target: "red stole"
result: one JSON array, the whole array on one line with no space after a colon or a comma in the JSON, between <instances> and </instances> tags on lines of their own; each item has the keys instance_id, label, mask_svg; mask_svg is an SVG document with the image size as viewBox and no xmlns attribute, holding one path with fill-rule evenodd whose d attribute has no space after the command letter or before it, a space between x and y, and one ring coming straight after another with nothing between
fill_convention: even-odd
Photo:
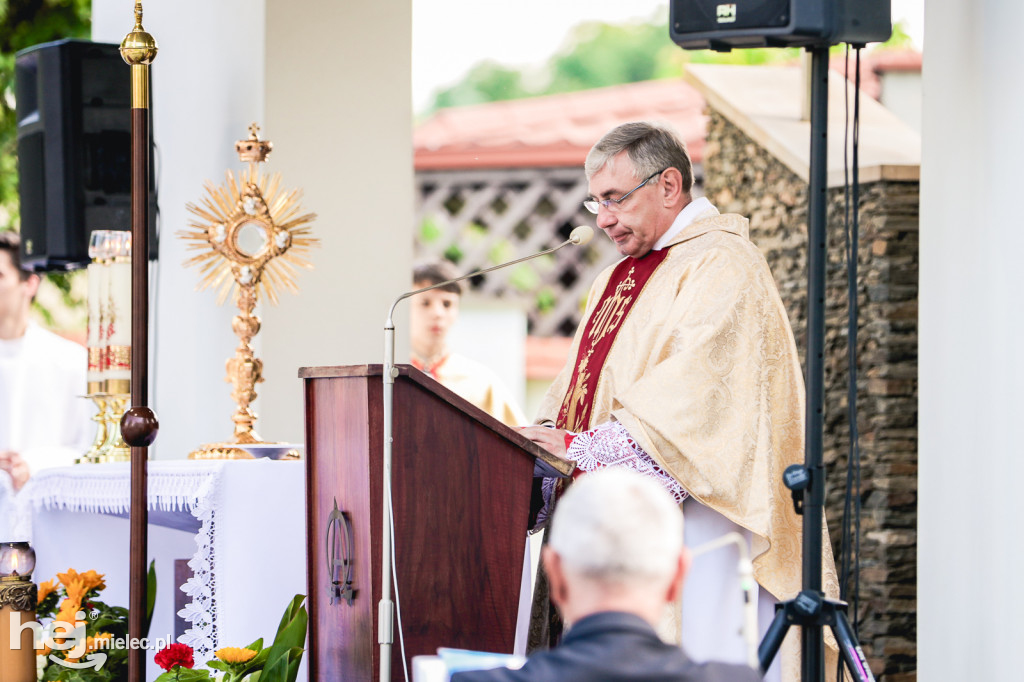
<instances>
[{"instance_id":1,"label":"red stole","mask_svg":"<svg viewBox=\"0 0 1024 682\"><path fill-rule=\"evenodd\" d=\"M657 251L652 251L638 259L627 257L614 268L598 303L586 323L576 356L576 365L558 415L556 426L571 432L579 432L589 428L593 400L605 361L612 347L622 322L631 311L636 299L654 272L664 260L668 253L668 248Z\"/></svg>"}]
</instances>

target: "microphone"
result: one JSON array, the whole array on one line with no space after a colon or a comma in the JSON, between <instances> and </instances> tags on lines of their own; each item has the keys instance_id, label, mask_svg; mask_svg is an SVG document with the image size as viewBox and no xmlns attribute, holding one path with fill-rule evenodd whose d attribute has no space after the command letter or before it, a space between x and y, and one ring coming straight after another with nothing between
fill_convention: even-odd
<instances>
[{"instance_id":1,"label":"microphone","mask_svg":"<svg viewBox=\"0 0 1024 682\"><path fill-rule=\"evenodd\" d=\"M391 599L391 578L394 571L393 545L393 511L391 503L391 480L393 417L393 396L394 380L399 375L395 363L394 332L393 314L398 304L403 300L415 295L555 252L568 245L585 245L592 239L594 232L590 226L580 225L572 230L568 239L552 248L429 286L402 294L392 302L385 324L385 352L383 378L384 413L383 418L383 505L381 592L382 596L378 606L378 643L380 647L380 680L391 680L391 648L393 641L393 618L394 604ZM399 590L395 580L396 598Z\"/></svg>"},{"instance_id":2,"label":"microphone","mask_svg":"<svg viewBox=\"0 0 1024 682\"><path fill-rule=\"evenodd\" d=\"M579 225L572 230L568 239L555 247L524 257L487 268L475 271L462 276L402 294L392 304L385 326L385 330L394 330L392 319L395 308L401 301L414 295L438 288L526 261L555 252L568 245L585 245L592 239L594 232L592 228L586 225ZM390 350L386 347L385 370L388 366L388 357L393 367L393 346Z\"/></svg>"},{"instance_id":3,"label":"microphone","mask_svg":"<svg viewBox=\"0 0 1024 682\"><path fill-rule=\"evenodd\" d=\"M570 234L569 241L575 245L585 245L592 239L594 232L591 227L585 225L581 225L574 228Z\"/></svg>"}]
</instances>

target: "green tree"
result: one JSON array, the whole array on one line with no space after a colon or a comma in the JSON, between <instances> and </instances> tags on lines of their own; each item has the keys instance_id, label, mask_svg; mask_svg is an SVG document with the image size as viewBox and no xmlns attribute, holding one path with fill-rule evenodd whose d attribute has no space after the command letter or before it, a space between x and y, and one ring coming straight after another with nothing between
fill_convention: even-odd
<instances>
[{"instance_id":1,"label":"green tree","mask_svg":"<svg viewBox=\"0 0 1024 682\"><path fill-rule=\"evenodd\" d=\"M632 23L615 25L595 22L578 25L569 33L568 48L554 55L548 62L547 68L551 78L543 93L548 94L560 93L679 75L683 61L681 52L668 38L667 25L654 23Z\"/></svg>"},{"instance_id":2,"label":"green tree","mask_svg":"<svg viewBox=\"0 0 1024 682\"><path fill-rule=\"evenodd\" d=\"M474 66L459 83L438 93L427 114L445 107L568 92L648 80L681 76L687 63L745 64L750 65L792 62L800 57L801 48L752 48L721 52L707 50L693 51L683 50L670 39L667 8L648 21L619 24L589 22L578 25L571 30L564 48L547 60L537 78L527 78L521 71L490 61L481 62ZM911 46L911 41L901 24L897 23L890 40L874 48L905 48ZM831 51L840 55L845 48L836 45Z\"/></svg>"},{"instance_id":3,"label":"green tree","mask_svg":"<svg viewBox=\"0 0 1024 682\"><path fill-rule=\"evenodd\" d=\"M436 95L433 108L437 109L456 106L463 106L486 102L499 101L526 97L532 94L523 84L523 76L520 71L507 67L489 59L475 64L465 78L456 85L441 91Z\"/></svg>"},{"instance_id":4,"label":"green tree","mask_svg":"<svg viewBox=\"0 0 1024 682\"><path fill-rule=\"evenodd\" d=\"M90 31L91 0L0 0L0 229L15 229L18 224L17 135L15 114L14 69L16 52L37 44L64 38L89 38Z\"/></svg>"}]
</instances>

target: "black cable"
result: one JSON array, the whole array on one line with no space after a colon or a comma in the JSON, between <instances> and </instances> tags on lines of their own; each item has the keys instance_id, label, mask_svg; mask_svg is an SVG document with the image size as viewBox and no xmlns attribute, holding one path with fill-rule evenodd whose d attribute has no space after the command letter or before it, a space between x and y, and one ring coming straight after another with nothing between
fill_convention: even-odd
<instances>
[{"instance_id":1,"label":"black cable","mask_svg":"<svg viewBox=\"0 0 1024 682\"><path fill-rule=\"evenodd\" d=\"M840 584L840 599L848 601L851 581L853 586L852 611L852 626L855 636L859 636L860 520L861 516L861 481L857 394L857 363L859 310L858 291L859 199L859 112L860 90L860 47L855 48L854 105L852 134L849 116L849 44L845 51L844 131L844 228L848 302L847 341L848 379L847 384L849 443L842 526ZM852 179L848 153L852 136ZM843 664L839 662L837 679L843 679Z\"/></svg>"},{"instance_id":2,"label":"black cable","mask_svg":"<svg viewBox=\"0 0 1024 682\"><path fill-rule=\"evenodd\" d=\"M844 239L844 254L849 268L851 190L849 172L849 120L850 116L849 97L849 60L850 45L846 44L844 54L844 118L843 135L844 211L843 227ZM850 497L852 472L848 461L842 520L839 578L840 600L846 600L850 569L850 537L848 521L850 517L852 502ZM837 663L836 679L841 682L845 679L845 667L841 659Z\"/></svg>"},{"instance_id":3,"label":"black cable","mask_svg":"<svg viewBox=\"0 0 1024 682\"><path fill-rule=\"evenodd\" d=\"M856 402L857 394L857 338L859 314L857 275L859 232L859 118L861 63L860 65L861 47L855 49L856 65L853 131L853 194L852 251L850 283L849 345L850 377L850 458L854 463L855 474L854 495L854 543L853 576L854 585L853 596L853 620L852 625L855 636L859 639L859 620L861 509L861 455L859 445L859 431Z\"/></svg>"}]
</instances>

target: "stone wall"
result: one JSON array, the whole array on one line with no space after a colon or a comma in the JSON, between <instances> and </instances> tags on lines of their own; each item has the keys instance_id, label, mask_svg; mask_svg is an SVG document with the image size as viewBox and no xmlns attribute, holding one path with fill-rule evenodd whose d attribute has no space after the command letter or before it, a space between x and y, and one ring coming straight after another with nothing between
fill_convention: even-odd
<instances>
[{"instance_id":1,"label":"stone wall","mask_svg":"<svg viewBox=\"0 0 1024 682\"><path fill-rule=\"evenodd\" d=\"M884 682L916 680L917 346L918 229L919 182L880 181L860 186L860 234L858 254L858 423L861 458L861 502L860 577L858 610L860 642L875 674ZM807 184L716 111L712 111L705 155L705 194L724 212L736 212L750 217L752 239L766 255L786 305L803 360L806 324ZM826 327L824 459L827 473L826 514L838 568L842 559L840 543L849 443L847 385L847 270L845 262L844 195L842 188L829 189Z\"/></svg>"}]
</instances>

